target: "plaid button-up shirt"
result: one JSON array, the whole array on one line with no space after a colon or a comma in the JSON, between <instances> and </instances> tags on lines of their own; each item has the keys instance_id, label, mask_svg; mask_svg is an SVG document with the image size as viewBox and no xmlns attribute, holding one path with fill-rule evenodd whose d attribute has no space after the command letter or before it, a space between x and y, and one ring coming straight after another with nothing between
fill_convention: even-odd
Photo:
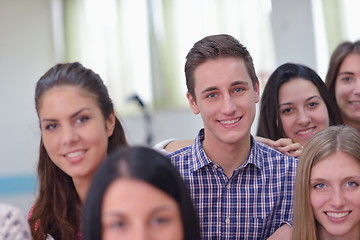
<instances>
[{"instance_id":1,"label":"plaid button-up shirt","mask_svg":"<svg viewBox=\"0 0 360 240\"><path fill-rule=\"evenodd\" d=\"M293 206L293 199L297 159L282 154L264 144L255 141L251 137L252 145L249 156L244 164L234 171L229 179L221 167L210 160L206 155L202 147L201 143L204 138L203 128L192 145L179 150L169 155L173 164L181 174L188 187L198 214L201 227L202 236L204 240L241 239L266 239L283 224L292 224Z\"/></svg>"}]
</instances>

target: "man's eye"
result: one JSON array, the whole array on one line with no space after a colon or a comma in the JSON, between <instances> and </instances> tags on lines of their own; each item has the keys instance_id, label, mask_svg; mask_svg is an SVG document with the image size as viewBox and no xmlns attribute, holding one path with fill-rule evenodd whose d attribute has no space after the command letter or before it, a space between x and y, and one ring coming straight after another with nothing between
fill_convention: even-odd
<instances>
[{"instance_id":1,"label":"man's eye","mask_svg":"<svg viewBox=\"0 0 360 240\"><path fill-rule=\"evenodd\" d=\"M213 98L217 95L215 93L211 93L206 96L208 98Z\"/></svg>"},{"instance_id":2,"label":"man's eye","mask_svg":"<svg viewBox=\"0 0 360 240\"><path fill-rule=\"evenodd\" d=\"M241 92L245 89L241 88L235 88L233 91L237 93Z\"/></svg>"}]
</instances>

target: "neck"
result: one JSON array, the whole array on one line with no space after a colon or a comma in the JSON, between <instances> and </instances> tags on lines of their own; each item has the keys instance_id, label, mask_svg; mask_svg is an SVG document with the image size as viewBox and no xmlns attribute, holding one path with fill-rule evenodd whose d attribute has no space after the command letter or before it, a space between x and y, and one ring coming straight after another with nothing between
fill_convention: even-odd
<instances>
[{"instance_id":1,"label":"neck","mask_svg":"<svg viewBox=\"0 0 360 240\"><path fill-rule=\"evenodd\" d=\"M81 178L73 178L74 185L79 197L82 204L84 204L88 190L90 186L90 180Z\"/></svg>"},{"instance_id":2,"label":"neck","mask_svg":"<svg viewBox=\"0 0 360 240\"><path fill-rule=\"evenodd\" d=\"M202 144L207 156L215 163L221 166L224 170L226 175L230 178L232 175L233 171L240 167L247 159L250 152L251 145L250 138L250 134L239 142L232 144L227 143L219 141L211 141L211 139L207 139L205 138Z\"/></svg>"},{"instance_id":3,"label":"neck","mask_svg":"<svg viewBox=\"0 0 360 240\"><path fill-rule=\"evenodd\" d=\"M360 121L357 121L352 119L346 118L344 115L343 118L344 124L352 127L358 130L359 132L360 130Z\"/></svg>"}]
</instances>

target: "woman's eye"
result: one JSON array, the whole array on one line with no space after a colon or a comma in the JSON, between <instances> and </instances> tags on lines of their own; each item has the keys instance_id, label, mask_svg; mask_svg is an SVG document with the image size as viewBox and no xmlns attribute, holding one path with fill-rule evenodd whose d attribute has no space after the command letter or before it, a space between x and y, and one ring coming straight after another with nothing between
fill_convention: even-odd
<instances>
[{"instance_id":1,"label":"woman's eye","mask_svg":"<svg viewBox=\"0 0 360 240\"><path fill-rule=\"evenodd\" d=\"M350 187L356 187L360 185L356 182L352 181L348 182L345 184Z\"/></svg>"},{"instance_id":2,"label":"woman's eye","mask_svg":"<svg viewBox=\"0 0 360 240\"><path fill-rule=\"evenodd\" d=\"M49 124L45 126L45 129L48 130L54 130L57 126L57 124L53 123L55 124Z\"/></svg>"},{"instance_id":3,"label":"woman's eye","mask_svg":"<svg viewBox=\"0 0 360 240\"><path fill-rule=\"evenodd\" d=\"M286 114L291 113L293 110L290 108L286 108L282 110L281 113Z\"/></svg>"},{"instance_id":4,"label":"woman's eye","mask_svg":"<svg viewBox=\"0 0 360 240\"><path fill-rule=\"evenodd\" d=\"M319 105L317 102L312 102L308 104L309 106L309 107L313 108Z\"/></svg>"},{"instance_id":5,"label":"woman's eye","mask_svg":"<svg viewBox=\"0 0 360 240\"><path fill-rule=\"evenodd\" d=\"M169 222L170 222L170 218L166 217L155 217L157 218L153 218L151 221L152 224L155 225L165 224Z\"/></svg>"},{"instance_id":6,"label":"woman's eye","mask_svg":"<svg viewBox=\"0 0 360 240\"><path fill-rule=\"evenodd\" d=\"M316 183L318 184L314 184L313 187L313 188L318 189L322 189L326 187L326 185L322 183Z\"/></svg>"},{"instance_id":7,"label":"woman's eye","mask_svg":"<svg viewBox=\"0 0 360 240\"><path fill-rule=\"evenodd\" d=\"M116 221L110 224L109 225L110 228L117 229L126 227L126 222L124 221Z\"/></svg>"},{"instance_id":8,"label":"woman's eye","mask_svg":"<svg viewBox=\"0 0 360 240\"><path fill-rule=\"evenodd\" d=\"M75 121L78 123L82 123L87 121L88 119L89 121L89 117L85 116L83 116L79 118Z\"/></svg>"},{"instance_id":9,"label":"woman's eye","mask_svg":"<svg viewBox=\"0 0 360 240\"><path fill-rule=\"evenodd\" d=\"M352 80L352 77L348 76L349 77L345 77L341 78L341 81L348 82Z\"/></svg>"}]
</instances>

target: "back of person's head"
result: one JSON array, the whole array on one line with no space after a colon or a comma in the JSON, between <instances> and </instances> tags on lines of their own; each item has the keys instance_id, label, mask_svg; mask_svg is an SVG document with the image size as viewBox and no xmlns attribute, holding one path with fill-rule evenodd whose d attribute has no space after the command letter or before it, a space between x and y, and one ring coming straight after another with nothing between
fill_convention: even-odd
<instances>
[{"instance_id":1,"label":"back of person's head","mask_svg":"<svg viewBox=\"0 0 360 240\"><path fill-rule=\"evenodd\" d=\"M335 102L336 102L335 93L335 85L339 70L342 63L347 56L352 53L360 54L360 40L353 42L349 41L345 41L341 43L336 47L331 56L325 81L327 87L328 87L330 94Z\"/></svg>"},{"instance_id":2,"label":"back of person's head","mask_svg":"<svg viewBox=\"0 0 360 240\"><path fill-rule=\"evenodd\" d=\"M297 170L295 191L294 214L294 221L293 234L294 240L303 239L312 240L316 240L317 228L310 200L310 176L312 167L316 165L320 161L326 157L338 151L348 154L359 161L360 165L360 132L349 126L340 125L338 126L331 126L320 131L313 136L311 138L304 148L299 160L299 164Z\"/></svg>"},{"instance_id":3,"label":"back of person's head","mask_svg":"<svg viewBox=\"0 0 360 240\"><path fill-rule=\"evenodd\" d=\"M326 105L329 118L329 125L336 125L341 123L341 121L336 106L331 97L325 84L318 74L312 69L304 65L292 63L286 63L279 66L270 76L263 91L261 99L260 114L258 123L257 136L268 138L274 140L284 137L284 132L279 111L279 92L282 85L287 82L294 79L298 79L298 78L307 80L313 83L316 87Z\"/></svg>"},{"instance_id":4,"label":"back of person's head","mask_svg":"<svg viewBox=\"0 0 360 240\"><path fill-rule=\"evenodd\" d=\"M196 214L193 204L186 186L177 170L171 164L170 160L155 150L146 147L136 146L131 147L125 146L114 151L101 165L94 176L93 181L88 193L84 211L84 240L97 239L101 239L102 233L102 206L105 194L110 185L115 181L119 179L130 179L139 180L147 183L162 191L176 201L181 214L185 240L193 240L200 239L200 231Z\"/></svg>"},{"instance_id":5,"label":"back of person's head","mask_svg":"<svg viewBox=\"0 0 360 240\"><path fill-rule=\"evenodd\" d=\"M186 57L185 70L186 83L189 94L196 100L195 91L194 93L195 85L194 72L198 66L210 60L227 57L238 58L244 60L247 70L252 82L254 89L258 81L258 79L255 70L252 58L246 47L241 44L238 40L231 36L226 34L220 34L216 35L211 35L204 38L195 43L191 50L189 52Z\"/></svg>"}]
</instances>

